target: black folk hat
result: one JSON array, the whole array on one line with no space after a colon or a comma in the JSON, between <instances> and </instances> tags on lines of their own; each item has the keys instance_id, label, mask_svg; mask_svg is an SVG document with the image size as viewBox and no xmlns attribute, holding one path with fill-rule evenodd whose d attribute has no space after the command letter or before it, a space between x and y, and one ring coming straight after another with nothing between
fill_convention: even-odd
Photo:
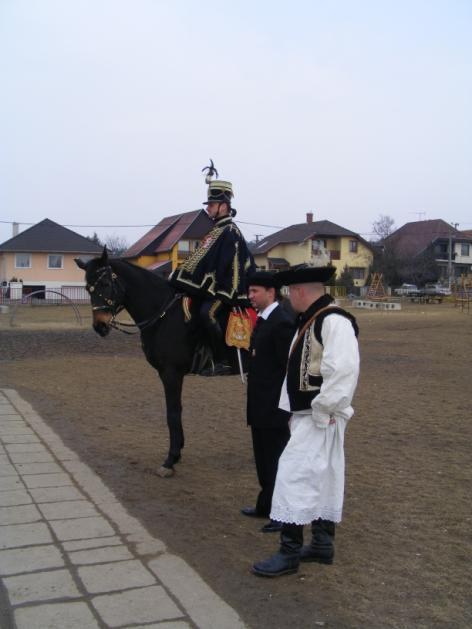
<instances>
[{"instance_id":1,"label":"black folk hat","mask_svg":"<svg viewBox=\"0 0 472 629\"><path fill-rule=\"evenodd\" d=\"M297 265L299 266L289 268L288 270L279 272L277 275L278 280L281 286L285 285L286 286L294 284L311 283L326 283L335 273L337 269L333 266L315 267L307 265Z\"/></svg>"},{"instance_id":2,"label":"black folk hat","mask_svg":"<svg viewBox=\"0 0 472 629\"><path fill-rule=\"evenodd\" d=\"M258 271L249 275L247 282L248 286L259 286L267 288L279 288L280 284L278 280L278 276L275 272L265 271Z\"/></svg>"}]
</instances>

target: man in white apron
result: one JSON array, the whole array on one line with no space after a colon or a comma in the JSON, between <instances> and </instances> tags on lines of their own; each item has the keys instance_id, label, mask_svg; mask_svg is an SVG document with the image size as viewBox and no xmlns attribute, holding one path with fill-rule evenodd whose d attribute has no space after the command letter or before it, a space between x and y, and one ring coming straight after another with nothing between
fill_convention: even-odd
<instances>
[{"instance_id":1,"label":"man in white apron","mask_svg":"<svg viewBox=\"0 0 472 629\"><path fill-rule=\"evenodd\" d=\"M253 573L262 576L273 577L297 572L300 561L314 561L332 564L334 553L334 540L335 524L341 521L344 491L344 434L347 423L354 413L351 404L359 373L358 328L353 316L335 305L332 298L325 293L324 285L336 271L333 267L311 267L305 266L278 273L279 284L289 286L290 299L293 309L299 313L296 332L292 341L287 367L287 374L282 387L279 407L290 412L290 439L279 461L270 517L283 523L279 551L268 559L254 564ZM303 548L303 525L312 523L312 538L310 544Z\"/></svg>"}]
</instances>

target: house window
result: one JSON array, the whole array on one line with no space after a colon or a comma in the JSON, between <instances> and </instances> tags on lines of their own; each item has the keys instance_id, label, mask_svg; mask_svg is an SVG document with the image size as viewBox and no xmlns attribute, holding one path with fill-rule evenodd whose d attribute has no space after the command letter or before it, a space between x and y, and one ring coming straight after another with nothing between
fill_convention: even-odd
<instances>
[{"instance_id":1,"label":"house window","mask_svg":"<svg viewBox=\"0 0 472 629\"><path fill-rule=\"evenodd\" d=\"M461 246L461 256L466 256L467 258L470 254L470 245L465 243L462 243Z\"/></svg>"},{"instance_id":2,"label":"house window","mask_svg":"<svg viewBox=\"0 0 472 629\"><path fill-rule=\"evenodd\" d=\"M55 254L51 254L49 255L48 256L48 268L51 269L62 269L63 267L63 256L61 255Z\"/></svg>"},{"instance_id":3,"label":"house window","mask_svg":"<svg viewBox=\"0 0 472 629\"><path fill-rule=\"evenodd\" d=\"M27 253L17 253L15 256L15 268L31 268L31 254Z\"/></svg>"},{"instance_id":4,"label":"house window","mask_svg":"<svg viewBox=\"0 0 472 629\"><path fill-rule=\"evenodd\" d=\"M359 267L350 267L350 271L354 280L363 280L365 277L365 268Z\"/></svg>"},{"instance_id":5,"label":"house window","mask_svg":"<svg viewBox=\"0 0 472 629\"><path fill-rule=\"evenodd\" d=\"M324 249L326 249L326 242L325 240L317 239L313 239L312 242L312 251L313 255L320 255L322 254Z\"/></svg>"},{"instance_id":6,"label":"house window","mask_svg":"<svg viewBox=\"0 0 472 629\"><path fill-rule=\"evenodd\" d=\"M349 240L349 252L352 253L357 253L358 249L358 242L355 240Z\"/></svg>"},{"instance_id":7,"label":"house window","mask_svg":"<svg viewBox=\"0 0 472 629\"><path fill-rule=\"evenodd\" d=\"M178 243L178 257L181 259L187 259L191 254L191 242L188 240L180 240Z\"/></svg>"}]
</instances>

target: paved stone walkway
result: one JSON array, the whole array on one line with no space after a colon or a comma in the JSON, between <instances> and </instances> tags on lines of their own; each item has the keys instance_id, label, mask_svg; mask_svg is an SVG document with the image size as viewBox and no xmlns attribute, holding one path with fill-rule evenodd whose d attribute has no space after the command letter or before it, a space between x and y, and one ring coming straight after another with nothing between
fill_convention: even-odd
<instances>
[{"instance_id":1,"label":"paved stone walkway","mask_svg":"<svg viewBox=\"0 0 472 629\"><path fill-rule=\"evenodd\" d=\"M139 628L180 629L195 627L210 629L242 629L244 625L237 613L218 596L183 559L167 552L163 542L151 536L139 522L129 514L102 482L61 440L43 421L30 405L13 390L0 389L0 628L5 629L46 629Z\"/></svg>"}]
</instances>

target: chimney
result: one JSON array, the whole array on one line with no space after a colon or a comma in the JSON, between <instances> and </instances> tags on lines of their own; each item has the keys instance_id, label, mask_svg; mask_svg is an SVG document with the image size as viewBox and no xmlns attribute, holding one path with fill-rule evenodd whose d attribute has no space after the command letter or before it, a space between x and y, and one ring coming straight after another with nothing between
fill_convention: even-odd
<instances>
[{"instance_id":1,"label":"chimney","mask_svg":"<svg viewBox=\"0 0 472 629\"><path fill-rule=\"evenodd\" d=\"M307 212L306 217L306 222L308 223L312 223L313 221L313 213L311 212Z\"/></svg>"},{"instance_id":2,"label":"chimney","mask_svg":"<svg viewBox=\"0 0 472 629\"><path fill-rule=\"evenodd\" d=\"M19 231L19 223L15 222L13 222L12 225L12 237L14 237L18 235Z\"/></svg>"}]
</instances>

